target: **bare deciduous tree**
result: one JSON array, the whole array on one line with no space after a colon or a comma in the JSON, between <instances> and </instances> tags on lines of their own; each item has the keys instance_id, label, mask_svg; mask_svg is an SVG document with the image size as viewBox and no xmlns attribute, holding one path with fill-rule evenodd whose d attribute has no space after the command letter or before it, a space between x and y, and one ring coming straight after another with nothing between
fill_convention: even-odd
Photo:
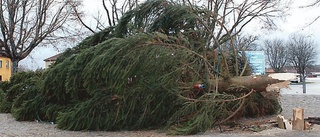
<instances>
[{"instance_id":1,"label":"bare deciduous tree","mask_svg":"<svg viewBox=\"0 0 320 137\"><path fill-rule=\"evenodd\" d=\"M238 34L235 39L237 40L233 41L236 43L231 43L231 40L227 42L226 42L225 46L220 46L221 50L226 51L232 51L234 47L233 46L232 44L234 44L236 49L237 50L242 52L247 51L254 51L258 50L259 46L255 43L258 39L258 37L256 36L250 35Z\"/></svg>"},{"instance_id":2,"label":"bare deciduous tree","mask_svg":"<svg viewBox=\"0 0 320 137\"><path fill-rule=\"evenodd\" d=\"M225 33L229 33L233 35L237 35L246 25L254 19L259 19L270 27L275 24L272 23L274 17L279 17L284 15L286 5L279 4L280 0L267 1L263 0L248 0L241 2L236 2L228 0L209 0L205 1L197 0L178 0L181 4L185 4L193 6L203 6L212 11L212 16L208 17L207 22L211 31L212 29L218 38L223 37L221 38L222 42L228 41L230 37ZM83 16L78 16L79 21L90 31L94 33L103 29L108 26L113 26L117 24L122 15L126 12L135 8L139 5L141 1L137 0L126 0L122 1L114 0L101 0L102 5L105 13L102 11L97 11L98 13L93 17L96 22L95 25L90 24L85 22ZM85 11L81 11L80 9L74 8L74 11L79 15L84 15ZM104 22L103 18L108 19Z\"/></svg>"},{"instance_id":3,"label":"bare deciduous tree","mask_svg":"<svg viewBox=\"0 0 320 137\"><path fill-rule=\"evenodd\" d=\"M320 0L314 0L310 2L308 0L309 4L308 2L306 5L301 5L300 8L308 8L313 7L320 6ZM316 16L310 23L309 22L307 26L309 26L313 24L314 23L319 20L320 16L319 14L318 16Z\"/></svg>"},{"instance_id":4,"label":"bare deciduous tree","mask_svg":"<svg viewBox=\"0 0 320 137\"><path fill-rule=\"evenodd\" d=\"M71 0L64 1L60 0L0 0L0 25L1 29L0 40L0 54L11 59L12 61L12 72L14 73L18 71L18 63L29 55L31 51L37 47L41 43L52 44L58 41L62 38L69 37L65 34L68 33L67 29L63 27L69 20L72 14L72 11L70 5L75 5L75 3Z\"/></svg>"},{"instance_id":5,"label":"bare deciduous tree","mask_svg":"<svg viewBox=\"0 0 320 137\"><path fill-rule=\"evenodd\" d=\"M237 55L238 51L236 46L235 37L242 32L244 28L248 26L248 24L254 20L259 19L267 25L267 29L274 25L271 21L276 17L281 17L285 15L285 5L279 5L280 1L250 0L240 1L218 0L211 1L209 0L207 5L208 9L212 11L211 20L208 20L208 25L214 35L212 37L213 44L213 48L218 48L221 44L231 40L231 46L233 46L233 54ZM239 70L238 61L237 56L234 56L234 62L236 71ZM241 74L243 73L236 72L236 74Z\"/></svg>"},{"instance_id":6,"label":"bare deciduous tree","mask_svg":"<svg viewBox=\"0 0 320 137\"><path fill-rule=\"evenodd\" d=\"M264 43L264 47L267 57L267 61L271 68L277 73L279 73L284 72L283 68L287 63L287 49L285 41L281 39L274 39L272 40L265 40Z\"/></svg>"},{"instance_id":7,"label":"bare deciduous tree","mask_svg":"<svg viewBox=\"0 0 320 137\"><path fill-rule=\"evenodd\" d=\"M249 35L241 35L239 36L238 37L237 42L236 46L237 45L239 51L254 51L258 50L259 47L258 46L255 42L257 42L255 41L259 39L258 38L257 36Z\"/></svg>"},{"instance_id":8,"label":"bare deciduous tree","mask_svg":"<svg viewBox=\"0 0 320 137\"><path fill-rule=\"evenodd\" d=\"M118 22L122 15L126 12L133 9L133 8L137 7L140 1L138 0L126 0L122 1L114 0L101 0L101 1L104 11L97 11L97 14L91 17L95 20L95 25L89 24L91 23L86 23L85 19L86 15L88 18L88 14L84 14L87 12L80 9L79 10L79 6L75 6L74 5L73 10L76 14L78 21L88 30L93 33L95 33L104 29L111 26L115 26Z\"/></svg>"},{"instance_id":9,"label":"bare deciduous tree","mask_svg":"<svg viewBox=\"0 0 320 137\"><path fill-rule=\"evenodd\" d=\"M306 68L311 66L314 65L315 61L315 60L317 57L316 47L317 47L316 43L306 36L301 34L295 34L297 35L292 35L288 43L288 61L294 66L296 70L300 75L300 80L303 81L304 76L306 72Z\"/></svg>"}]
</instances>

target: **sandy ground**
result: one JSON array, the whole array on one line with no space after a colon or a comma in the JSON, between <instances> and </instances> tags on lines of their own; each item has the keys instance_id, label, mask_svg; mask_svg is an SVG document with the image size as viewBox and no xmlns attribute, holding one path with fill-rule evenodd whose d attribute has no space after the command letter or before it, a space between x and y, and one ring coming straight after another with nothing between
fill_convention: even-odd
<instances>
[{"instance_id":1,"label":"sandy ground","mask_svg":"<svg viewBox=\"0 0 320 137\"><path fill-rule=\"evenodd\" d=\"M90 137L90 136L94 137L98 136L109 137L162 137L167 135L162 132L157 130L151 131L126 131L112 132L96 131L92 132L88 131L66 131L55 128L55 124L42 123L34 122L19 122L15 121L11 114L0 114L0 136L3 137L29 136L40 137L44 136L57 137ZM283 109L282 114L285 118L289 119L292 118L292 108L304 108L305 112L305 118L315 116L320 117L320 108L318 104L320 104L320 88L316 87L320 84L320 78L315 78L313 79L307 79L307 82L314 82L307 85L307 93L302 93L302 85L290 85L291 90L287 89L283 89L281 92L281 101ZM293 131L276 128L266 130L259 132L235 132L221 133L214 130L209 131L196 135L192 135L192 137L231 137L255 137L266 136L270 137L274 136L291 137L302 136L315 137L320 136L320 126L314 124L313 129L305 131Z\"/></svg>"}]
</instances>

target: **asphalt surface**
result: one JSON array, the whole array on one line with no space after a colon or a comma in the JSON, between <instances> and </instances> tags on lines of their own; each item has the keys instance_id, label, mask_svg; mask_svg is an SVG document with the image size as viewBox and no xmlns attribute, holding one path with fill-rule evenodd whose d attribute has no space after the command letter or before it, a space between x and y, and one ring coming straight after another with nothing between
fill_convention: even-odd
<instances>
[{"instance_id":1,"label":"asphalt surface","mask_svg":"<svg viewBox=\"0 0 320 137\"><path fill-rule=\"evenodd\" d=\"M306 93L303 93L303 86L301 82L296 84L297 83L292 83L290 86L291 89L281 89L281 94L285 94L302 95L320 95L320 78L306 78Z\"/></svg>"}]
</instances>

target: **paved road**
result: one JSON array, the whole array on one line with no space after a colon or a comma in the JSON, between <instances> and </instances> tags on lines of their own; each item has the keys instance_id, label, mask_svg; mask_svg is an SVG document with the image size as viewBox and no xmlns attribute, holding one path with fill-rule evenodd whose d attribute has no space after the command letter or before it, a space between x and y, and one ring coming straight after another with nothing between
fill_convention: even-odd
<instances>
[{"instance_id":1,"label":"paved road","mask_svg":"<svg viewBox=\"0 0 320 137\"><path fill-rule=\"evenodd\" d=\"M292 83L290 86L291 89L283 89L281 90L281 94L288 94L301 95L305 94L303 95L320 95L320 78L306 78L306 93L303 93L303 88L301 83L298 84Z\"/></svg>"}]
</instances>

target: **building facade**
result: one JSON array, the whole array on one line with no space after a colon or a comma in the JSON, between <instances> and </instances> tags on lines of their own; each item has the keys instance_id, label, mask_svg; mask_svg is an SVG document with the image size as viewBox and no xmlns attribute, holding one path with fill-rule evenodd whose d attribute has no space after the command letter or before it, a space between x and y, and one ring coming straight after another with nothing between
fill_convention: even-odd
<instances>
[{"instance_id":1,"label":"building facade","mask_svg":"<svg viewBox=\"0 0 320 137\"><path fill-rule=\"evenodd\" d=\"M11 59L6 57L0 56L0 81L9 81L12 74L12 64Z\"/></svg>"},{"instance_id":2,"label":"building facade","mask_svg":"<svg viewBox=\"0 0 320 137\"><path fill-rule=\"evenodd\" d=\"M54 63L57 59L57 58L61 56L61 52L60 54L57 54L48 58L44 59L45 63L45 67L46 69L49 68L50 65Z\"/></svg>"}]
</instances>

